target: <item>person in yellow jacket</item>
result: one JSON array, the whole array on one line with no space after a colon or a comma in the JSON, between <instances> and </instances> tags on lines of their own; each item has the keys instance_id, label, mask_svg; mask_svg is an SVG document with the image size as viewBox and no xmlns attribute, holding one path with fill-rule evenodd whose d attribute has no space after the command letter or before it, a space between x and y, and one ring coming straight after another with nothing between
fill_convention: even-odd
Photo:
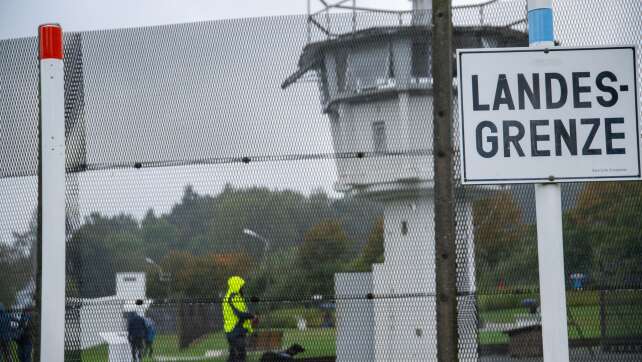
<instances>
[{"instance_id":1,"label":"person in yellow jacket","mask_svg":"<svg viewBox=\"0 0 642 362\"><path fill-rule=\"evenodd\" d=\"M233 276L228 279L228 289L223 302L223 310L224 328L229 346L229 353L228 362L244 362L246 359L246 335L253 332L252 321L256 317L249 312L243 295L243 290L245 282L240 276Z\"/></svg>"}]
</instances>

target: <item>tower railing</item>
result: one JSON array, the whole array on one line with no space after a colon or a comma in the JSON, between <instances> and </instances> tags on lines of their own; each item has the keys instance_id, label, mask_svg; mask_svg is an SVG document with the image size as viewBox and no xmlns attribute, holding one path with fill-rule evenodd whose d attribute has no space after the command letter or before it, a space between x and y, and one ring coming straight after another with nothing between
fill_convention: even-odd
<instances>
[{"instance_id":1,"label":"tower railing","mask_svg":"<svg viewBox=\"0 0 642 362\"><path fill-rule=\"evenodd\" d=\"M326 40L375 26L411 26L419 24L430 25L431 10L401 10L377 8L357 5L357 0L307 0L307 43L317 40L313 36L315 31L320 32L322 37ZM473 21L477 26L492 25L502 25L508 27L515 27L526 22L525 15L506 24L493 24L488 21L489 8L500 0L489 0L483 3L457 6L452 7L455 15L457 11L466 12L466 22L468 26ZM321 5L320 9L312 10L312 2ZM472 18L470 12L476 13Z\"/></svg>"}]
</instances>

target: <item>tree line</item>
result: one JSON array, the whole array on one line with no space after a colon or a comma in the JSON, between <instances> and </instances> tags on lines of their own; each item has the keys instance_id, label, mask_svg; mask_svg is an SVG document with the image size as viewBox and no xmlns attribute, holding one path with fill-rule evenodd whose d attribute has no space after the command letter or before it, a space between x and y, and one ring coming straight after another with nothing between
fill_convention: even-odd
<instances>
[{"instance_id":1,"label":"tree line","mask_svg":"<svg viewBox=\"0 0 642 362\"><path fill-rule=\"evenodd\" d=\"M370 271L373 263L383 261L384 227L382 205L360 198L332 198L320 190L307 196L296 191L226 187L217 195L200 194L187 185L180 200L166 213L158 215L152 208L140 221L131 215L122 214L113 216L91 213L76 227L68 226L67 259L67 296L94 298L115 294L115 275L119 272L147 272L147 295L156 299L174 298L217 299L224 291L228 275L239 274L248 278L248 292L268 301L308 299L315 295L333 297L334 273L345 271ZM586 274L591 288L642 288L642 184L633 182L615 183L587 183L578 195L575 205L564 213L565 272ZM474 201L473 210L477 282L478 290L513 289L534 289L538 287L536 227L523 221L521 209L510 191L499 191ZM10 307L17 292L26 284L33 272L33 248L37 227L34 216L29 231L13 234L13 241L0 243L0 301ZM268 243L243 233L247 228L267 239ZM146 263L147 258L153 260L157 265Z\"/></svg>"},{"instance_id":2,"label":"tree line","mask_svg":"<svg viewBox=\"0 0 642 362\"><path fill-rule=\"evenodd\" d=\"M585 288L605 289L620 288L642 288L642 192L642 182L597 182L584 184L574 203L563 215L565 272L568 276L573 273L579 273L586 276ZM475 253L478 290L485 291L500 289L515 290L533 290L538 288L538 269L536 225L524 223L521 209L510 191L501 191L475 201L473 208L475 232Z\"/></svg>"},{"instance_id":3,"label":"tree line","mask_svg":"<svg viewBox=\"0 0 642 362\"><path fill-rule=\"evenodd\" d=\"M90 214L78 229L73 232L68 243L69 289L76 291L78 296L91 298L115 294L115 272L136 271L147 273L148 296L155 298L217 298L224 290L227 278L234 273L248 277L251 289L260 294L273 294L279 283L284 284L282 289L293 291L293 284L305 280L296 290L303 294L332 293L332 275L359 257L377 220L384 213L380 205L361 198L332 198L322 191L306 195L293 191L281 191L258 187L241 189L227 185L218 195L199 194L190 186L186 187L180 201L166 214L158 215L151 208L140 221L129 215L108 216L97 213ZM246 234L244 229L250 229L268 242ZM156 265L147 263L145 259L152 259Z\"/></svg>"}]
</instances>

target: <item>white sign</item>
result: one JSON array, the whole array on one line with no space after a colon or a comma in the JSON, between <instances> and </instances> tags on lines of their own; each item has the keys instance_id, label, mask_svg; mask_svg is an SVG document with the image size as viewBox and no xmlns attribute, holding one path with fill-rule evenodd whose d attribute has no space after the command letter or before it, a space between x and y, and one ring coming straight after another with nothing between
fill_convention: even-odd
<instances>
[{"instance_id":1,"label":"white sign","mask_svg":"<svg viewBox=\"0 0 642 362\"><path fill-rule=\"evenodd\" d=\"M548 50L528 48L466 49L457 51L458 67L462 184L532 183L552 181L559 182L641 179L638 99L634 47L610 47L606 48L552 48Z\"/></svg>"}]
</instances>

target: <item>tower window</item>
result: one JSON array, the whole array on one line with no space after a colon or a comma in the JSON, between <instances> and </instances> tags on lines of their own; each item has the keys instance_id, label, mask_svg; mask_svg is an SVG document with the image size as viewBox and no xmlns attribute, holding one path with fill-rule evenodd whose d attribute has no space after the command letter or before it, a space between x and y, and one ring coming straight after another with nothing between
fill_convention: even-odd
<instances>
[{"instance_id":1,"label":"tower window","mask_svg":"<svg viewBox=\"0 0 642 362\"><path fill-rule=\"evenodd\" d=\"M392 43L389 44L388 64L388 70L387 74L388 78L394 78L395 76L394 56Z\"/></svg>"},{"instance_id":2,"label":"tower window","mask_svg":"<svg viewBox=\"0 0 642 362\"><path fill-rule=\"evenodd\" d=\"M406 235L408 232L408 225L406 221L402 221L401 226L401 231L402 235Z\"/></svg>"},{"instance_id":3,"label":"tower window","mask_svg":"<svg viewBox=\"0 0 642 362\"><path fill-rule=\"evenodd\" d=\"M413 77L418 78L425 78L430 77L430 61L431 63L429 47L427 42L416 42L412 44L412 67L411 71Z\"/></svg>"},{"instance_id":4,"label":"tower window","mask_svg":"<svg viewBox=\"0 0 642 362\"><path fill-rule=\"evenodd\" d=\"M385 122L381 121L372 123L373 137L374 153L379 154L383 154L387 152L387 146L386 135Z\"/></svg>"},{"instance_id":5,"label":"tower window","mask_svg":"<svg viewBox=\"0 0 642 362\"><path fill-rule=\"evenodd\" d=\"M344 49L338 50L335 56L336 68L336 76L337 86L340 93L346 90L346 82L348 63L348 52Z\"/></svg>"}]
</instances>

